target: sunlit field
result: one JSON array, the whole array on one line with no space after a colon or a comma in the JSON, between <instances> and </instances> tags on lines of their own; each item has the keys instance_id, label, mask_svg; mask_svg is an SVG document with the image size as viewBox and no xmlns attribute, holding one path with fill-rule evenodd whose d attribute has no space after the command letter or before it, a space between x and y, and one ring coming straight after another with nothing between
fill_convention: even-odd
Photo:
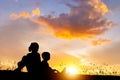
<instances>
[{"instance_id":1,"label":"sunlit field","mask_svg":"<svg viewBox=\"0 0 120 80\"><path fill-rule=\"evenodd\" d=\"M57 80L119 80L120 78L120 65L109 65L105 64L101 65L95 64L89 63L91 64L86 64L82 65L84 64L79 65L79 67L74 65L70 65L65 67L61 72L60 70L60 73L57 78ZM28 78L26 68L23 69L21 73L16 73L13 71L17 66L16 67L16 62L12 61L14 62L5 63L7 64L1 62L0 65L1 66L0 69L1 69L0 72L0 78L3 80L28 80ZM7 76L9 77L6 77Z\"/></svg>"},{"instance_id":2,"label":"sunlit field","mask_svg":"<svg viewBox=\"0 0 120 80\"><path fill-rule=\"evenodd\" d=\"M54 76L50 76L52 77L55 78L51 80L120 80L120 76L110 75L91 75L83 74L85 75L81 74L77 74L73 73L75 74L69 74L71 73L71 69L68 74L68 72L64 73L60 73L60 74L56 76L58 77ZM23 72L17 73L13 71L9 70L0 70L0 79L3 80L30 80L28 76L27 72Z\"/></svg>"},{"instance_id":3,"label":"sunlit field","mask_svg":"<svg viewBox=\"0 0 120 80\"><path fill-rule=\"evenodd\" d=\"M62 67L60 66L56 67L52 67L58 70L59 72L63 72L69 75L77 75L75 74L79 75L77 74L86 75L115 75L120 76L120 65L118 64L119 65L114 65L102 64L104 65L100 64L96 64L88 63L90 64L85 64L71 65L66 66ZM9 61L5 63L1 61L0 64L0 70L14 70L17 66L17 62L13 61ZM26 72L27 72L26 68L25 68L21 71Z\"/></svg>"}]
</instances>

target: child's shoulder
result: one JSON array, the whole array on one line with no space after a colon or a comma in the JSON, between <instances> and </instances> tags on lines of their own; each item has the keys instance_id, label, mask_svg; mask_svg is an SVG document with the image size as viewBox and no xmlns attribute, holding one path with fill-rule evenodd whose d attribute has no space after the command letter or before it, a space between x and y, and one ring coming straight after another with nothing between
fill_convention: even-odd
<instances>
[{"instance_id":1,"label":"child's shoulder","mask_svg":"<svg viewBox=\"0 0 120 80\"><path fill-rule=\"evenodd\" d=\"M27 54L22 57L25 58L26 58L32 54L28 53Z\"/></svg>"}]
</instances>

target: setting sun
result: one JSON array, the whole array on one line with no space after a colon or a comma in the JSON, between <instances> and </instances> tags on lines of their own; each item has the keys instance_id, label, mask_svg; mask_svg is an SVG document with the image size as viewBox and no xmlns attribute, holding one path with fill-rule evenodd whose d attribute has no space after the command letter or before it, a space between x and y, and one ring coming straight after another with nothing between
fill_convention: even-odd
<instances>
[{"instance_id":1,"label":"setting sun","mask_svg":"<svg viewBox=\"0 0 120 80\"><path fill-rule=\"evenodd\" d=\"M68 67L66 69L66 73L74 75L72 74L78 74L77 68L73 66Z\"/></svg>"}]
</instances>

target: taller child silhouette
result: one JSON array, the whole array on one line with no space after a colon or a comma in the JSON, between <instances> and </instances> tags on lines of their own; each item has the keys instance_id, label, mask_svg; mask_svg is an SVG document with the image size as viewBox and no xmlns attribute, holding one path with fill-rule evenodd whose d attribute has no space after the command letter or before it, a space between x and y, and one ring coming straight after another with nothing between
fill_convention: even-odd
<instances>
[{"instance_id":1,"label":"taller child silhouette","mask_svg":"<svg viewBox=\"0 0 120 80\"><path fill-rule=\"evenodd\" d=\"M37 80L40 74L39 75L40 69L40 63L41 61L39 52L38 54L39 46L37 42L32 42L29 47L29 49L28 47L29 53L28 54L23 56L21 60L21 61L18 62L18 67L14 70L17 71L21 71L22 70L25 65L29 74L32 79L33 80Z\"/></svg>"}]
</instances>

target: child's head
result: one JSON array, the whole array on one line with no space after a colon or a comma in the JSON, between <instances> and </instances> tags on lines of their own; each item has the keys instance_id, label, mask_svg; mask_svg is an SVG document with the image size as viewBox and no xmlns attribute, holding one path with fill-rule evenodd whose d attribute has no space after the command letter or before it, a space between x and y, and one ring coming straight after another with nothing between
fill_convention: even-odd
<instances>
[{"instance_id":1,"label":"child's head","mask_svg":"<svg viewBox=\"0 0 120 80\"><path fill-rule=\"evenodd\" d=\"M50 53L48 52L43 52L42 55L43 60L47 61L50 60Z\"/></svg>"}]
</instances>

